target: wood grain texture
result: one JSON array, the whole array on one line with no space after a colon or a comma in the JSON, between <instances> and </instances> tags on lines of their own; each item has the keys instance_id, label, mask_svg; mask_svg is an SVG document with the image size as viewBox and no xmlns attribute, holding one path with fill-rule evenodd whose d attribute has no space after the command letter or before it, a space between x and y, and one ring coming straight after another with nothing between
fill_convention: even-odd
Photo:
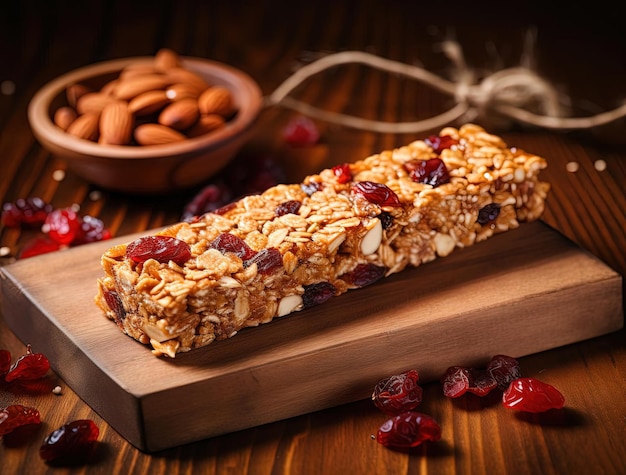
<instances>
[{"instance_id":1,"label":"wood grain texture","mask_svg":"<svg viewBox=\"0 0 626 475\"><path fill-rule=\"evenodd\" d=\"M152 54L165 45L183 53L226 62L247 71L268 95L301 63L326 52L357 49L428 68L445 77L451 66L438 47L442 39L453 37L462 45L466 61L478 73L519 64L527 31L537 32L531 61L538 72L570 97L573 111L581 114L613 108L622 102L626 80L626 48L620 16L530 2L509 7L489 0L478 6L403 1L287 2L264 0L256 2L143 1L131 2L33 0L6 4L0 17L0 165L0 197L3 202L38 195L59 207L79 204L82 211L99 217L120 237L175 222L197 189L146 200L98 190L68 171L61 182L53 179L53 171L67 169L63 160L50 156L35 142L25 117L29 99L44 83L69 70L100 60ZM20 403L37 405L45 423L27 437L4 437L0 443L0 474L54 472L38 459L37 448L47 431L78 417L94 418L101 430L99 450L90 466L57 470L53 473L198 474L287 474L332 473L379 474L626 474L626 440L623 436L626 403L623 392L626 377L626 332L621 331L520 358L523 372L557 386L568 399L565 412L525 417L503 410L496 397L443 399L439 383L425 383L421 410L439 419L443 427L443 441L425 445L407 454L386 450L370 438L385 418L366 399L147 455L130 445L53 372L37 388L0 385L0 404ZM626 128L623 121L588 132L560 132L515 126L491 116L482 124L501 134L507 142L549 158L544 177L553 184L543 220L624 277L626 270ZM357 66L337 69L314 78L295 91L296 97L325 108L375 119L410 120L431 116L450 106L450 98L411 81ZM323 139L315 148L295 150L282 146L281 129L294 114L274 107L264 112L242 156L270 155L284 165L292 182L325 166L357 159L417 138L408 134L375 134L319 123ZM0 228L0 246L10 249L0 260L7 265L38 230ZM0 346L19 356L24 346L1 318ZM596 12L612 12L610 5L593 4ZM566 171L569 161L580 165L576 174ZM61 397L50 392L57 383L64 387ZM65 369L80 376L80 364ZM596 169L601 159L607 168Z\"/></svg>"}]
</instances>

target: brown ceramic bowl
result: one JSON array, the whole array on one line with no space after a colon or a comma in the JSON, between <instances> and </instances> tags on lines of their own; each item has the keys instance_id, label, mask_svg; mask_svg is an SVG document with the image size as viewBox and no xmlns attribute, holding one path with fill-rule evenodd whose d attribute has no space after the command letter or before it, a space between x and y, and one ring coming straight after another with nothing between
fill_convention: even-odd
<instances>
[{"instance_id":1,"label":"brown ceramic bowl","mask_svg":"<svg viewBox=\"0 0 626 475\"><path fill-rule=\"evenodd\" d=\"M122 192L141 194L163 193L188 188L202 183L219 171L236 155L248 138L251 129L263 107L262 93L256 82L245 73L228 65L206 59L182 57L183 67L199 74L210 84L225 86L231 90L237 110L236 115L228 121L225 127L201 136L170 144L145 146L135 145L117 146L103 145L70 135L54 124L52 118L56 109L66 103L66 87L71 84L79 82L97 90L116 76L127 65L153 61L154 57L136 57L97 63L72 71L52 81L39 90L31 100L28 110L28 118L35 137L49 152L65 161L70 169L91 183L106 189Z\"/></svg>"}]
</instances>

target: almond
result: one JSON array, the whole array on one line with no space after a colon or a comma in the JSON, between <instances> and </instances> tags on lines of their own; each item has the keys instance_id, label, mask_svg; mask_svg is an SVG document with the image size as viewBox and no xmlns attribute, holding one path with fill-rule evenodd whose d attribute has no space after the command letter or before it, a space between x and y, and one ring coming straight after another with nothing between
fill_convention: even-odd
<instances>
[{"instance_id":1,"label":"almond","mask_svg":"<svg viewBox=\"0 0 626 475\"><path fill-rule=\"evenodd\" d=\"M161 71L152 64L140 63L138 64L130 64L124 67L120 73L119 76L120 79L126 79L132 77L159 74Z\"/></svg>"},{"instance_id":2,"label":"almond","mask_svg":"<svg viewBox=\"0 0 626 475\"><path fill-rule=\"evenodd\" d=\"M158 120L159 124L164 125L179 130L184 130L195 124L199 116L198 104L196 100L189 98L175 101L163 109L159 115Z\"/></svg>"},{"instance_id":3,"label":"almond","mask_svg":"<svg viewBox=\"0 0 626 475\"><path fill-rule=\"evenodd\" d=\"M93 92L89 88L81 84L76 83L71 85L66 88L66 97L69 105L75 108L77 104L79 98L89 92Z\"/></svg>"},{"instance_id":4,"label":"almond","mask_svg":"<svg viewBox=\"0 0 626 475\"><path fill-rule=\"evenodd\" d=\"M167 48L163 48L156 52L154 63L156 69L162 71L166 71L172 68L179 67L181 64L180 58L178 54L172 50Z\"/></svg>"},{"instance_id":5,"label":"almond","mask_svg":"<svg viewBox=\"0 0 626 475\"><path fill-rule=\"evenodd\" d=\"M67 106L63 106L55 111L53 120L55 124L63 130L67 130L70 124L77 118L77 114L75 110L71 107Z\"/></svg>"},{"instance_id":6,"label":"almond","mask_svg":"<svg viewBox=\"0 0 626 475\"><path fill-rule=\"evenodd\" d=\"M115 89L115 88L119 82L119 79L114 79L105 84L100 90L101 93L112 96Z\"/></svg>"},{"instance_id":7,"label":"almond","mask_svg":"<svg viewBox=\"0 0 626 475\"><path fill-rule=\"evenodd\" d=\"M160 110L171 101L166 95L166 91L160 90L155 90L153 91L149 91L141 94L132 99L129 103L129 111L137 116L143 116L151 114Z\"/></svg>"},{"instance_id":8,"label":"almond","mask_svg":"<svg viewBox=\"0 0 626 475\"><path fill-rule=\"evenodd\" d=\"M180 67L172 68L166 72L171 81L171 84L180 83L184 83L195 90L199 96L200 94L210 86L208 82L202 77L193 71Z\"/></svg>"},{"instance_id":9,"label":"almond","mask_svg":"<svg viewBox=\"0 0 626 475\"><path fill-rule=\"evenodd\" d=\"M76 118L76 120L69 125L66 132L79 138L94 141L98 139L99 126L98 128L100 114L98 113L88 112Z\"/></svg>"},{"instance_id":10,"label":"almond","mask_svg":"<svg viewBox=\"0 0 626 475\"><path fill-rule=\"evenodd\" d=\"M173 84L166 89L166 94L169 99L173 101L182 99L187 98L192 98L197 99L202 91L199 91L198 88L191 85L187 83L176 83L178 84Z\"/></svg>"},{"instance_id":11,"label":"almond","mask_svg":"<svg viewBox=\"0 0 626 475\"><path fill-rule=\"evenodd\" d=\"M199 118L195 125L186 132L189 137L195 137L206 134L213 131L218 129L225 125L225 120L222 116L215 114L202 114Z\"/></svg>"},{"instance_id":12,"label":"almond","mask_svg":"<svg viewBox=\"0 0 626 475\"><path fill-rule=\"evenodd\" d=\"M120 79L113 92L116 98L124 100L130 100L145 92L153 90L163 90L172 83L167 76L159 74L148 74L146 75L134 76L126 78Z\"/></svg>"},{"instance_id":13,"label":"almond","mask_svg":"<svg viewBox=\"0 0 626 475\"><path fill-rule=\"evenodd\" d=\"M199 109L202 114L217 114L226 117L230 116L234 110L234 106L232 96L229 89L221 86L213 86L202 93L198 99L198 105Z\"/></svg>"},{"instance_id":14,"label":"almond","mask_svg":"<svg viewBox=\"0 0 626 475\"><path fill-rule=\"evenodd\" d=\"M136 141L142 145L158 145L171 143L186 140L185 135L169 127L158 124L147 123L138 126L135 130L134 135Z\"/></svg>"},{"instance_id":15,"label":"almond","mask_svg":"<svg viewBox=\"0 0 626 475\"><path fill-rule=\"evenodd\" d=\"M106 105L114 100L110 95L99 92L88 92L80 97L77 102L76 107L78 114L93 113L100 113Z\"/></svg>"},{"instance_id":16,"label":"almond","mask_svg":"<svg viewBox=\"0 0 626 475\"><path fill-rule=\"evenodd\" d=\"M130 111L127 103L123 101L115 101L108 104L102 111L99 122L100 134L99 142L103 144L116 145L127 145L131 141L134 124L134 117Z\"/></svg>"}]
</instances>

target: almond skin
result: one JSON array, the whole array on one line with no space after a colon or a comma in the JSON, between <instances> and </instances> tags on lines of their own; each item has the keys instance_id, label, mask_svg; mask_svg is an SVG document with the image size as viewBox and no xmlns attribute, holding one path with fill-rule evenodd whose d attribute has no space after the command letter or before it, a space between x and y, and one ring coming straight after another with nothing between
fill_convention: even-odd
<instances>
[{"instance_id":1,"label":"almond skin","mask_svg":"<svg viewBox=\"0 0 626 475\"><path fill-rule=\"evenodd\" d=\"M164 108L159 115L158 120L159 124L167 126L181 131L189 128L197 122L199 115L198 104L196 100L189 98L176 101Z\"/></svg>"},{"instance_id":2,"label":"almond skin","mask_svg":"<svg viewBox=\"0 0 626 475\"><path fill-rule=\"evenodd\" d=\"M76 83L71 85L66 88L66 96L68 103L71 107L75 108L77 104L79 98L89 92L93 92L89 88L81 84Z\"/></svg>"},{"instance_id":3,"label":"almond skin","mask_svg":"<svg viewBox=\"0 0 626 475\"><path fill-rule=\"evenodd\" d=\"M167 71L167 77L171 80L171 84L184 83L195 90L199 96L200 94L210 86L206 80L194 72L180 67L172 68Z\"/></svg>"},{"instance_id":4,"label":"almond skin","mask_svg":"<svg viewBox=\"0 0 626 475\"><path fill-rule=\"evenodd\" d=\"M158 124L147 123L138 126L135 130L134 135L135 139L139 144L147 146L148 145L159 145L177 142L186 140L186 136L179 132L171 128Z\"/></svg>"},{"instance_id":5,"label":"almond skin","mask_svg":"<svg viewBox=\"0 0 626 475\"><path fill-rule=\"evenodd\" d=\"M113 92L114 96L119 99L128 101L143 93L153 90L163 90L172 83L165 75L155 74L147 74L120 79Z\"/></svg>"},{"instance_id":6,"label":"almond skin","mask_svg":"<svg viewBox=\"0 0 626 475\"><path fill-rule=\"evenodd\" d=\"M169 104L170 100L167 96L166 91L160 90L153 91L148 91L137 96L129 102L129 111L137 116L145 116L156 112L160 110L168 104Z\"/></svg>"},{"instance_id":7,"label":"almond skin","mask_svg":"<svg viewBox=\"0 0 626 475\"><path fill-rule=\"evenodd\" d=\"M168 98L172 101L178 100L186 98L192 98L197 99L202 91L199 91L198 88L191 85L187 83L177 83L173 84L166 89L166 94Z\"/></svg>"},{"instance_id":8,"label":"almond skin","mask_svg":"<svg viewBox=\"0 0 626 475\"><path fill-rule=\"evenodd\" d=\"M99 143L110 145L126 145L130 143L132 137L134 124L134 117L130 111L127 103L123 101L114 101L107 105L102 111L99 122L100 134Z\"/></svg>"},{"instance_id":9,"label":"almond skin","mask_svg":"<svg viewBox=\"0 0 626 475\"><path fill-rule=\"evenodd\" d=\"M63 106L56 110L53 119L54 123L63 130L67 130L70 124L77 118L77 114L75 110L71 107L67 106Z\"/></svg>"},{"instance_id":10,"label":"almond skin","mask_svg":"<svg viewBox=\"0 0 626 475\"><path fill-rule=\"evenodd\" d=\"M181 61L179 55L171 49L165 48L161 48L155 55L154 64L156 68L161 71L166 71L173 68L181 66Z\"/></svg>"},{"instance_id":11,"label":"almond skin","mask_svg":"<svg viewBox=\"0 0 626 475\"><path fill-rule=\"evenodd\" d=\"M68 126L66 132L79 138L94 141L98 140L99 130L99 120L100 114L98 113L88 112L80 116Z\"/></svg>"},{"instance_id":12,"label":"almond skin","mask_svg":"<svg viewBox=\"0 0 626 475\"><path fill-rule=\"evenodd\" d=\"M79 98L76 105L76 109L79 115L87 113L100 113L104 108L108 104L114 100L110 95L99 92L88 92Z\"/></svg>"},{"instance_id":13,"label":"almond skin","mask_svg":"<svg viewBox=\"0 0 626 475\"><path fill-rule=\"evenodd\" d=\"M209 115L202 114L199 118L195 125L186 132L189 137L197 137L208 133L218 129L225 125L225 120L222 116L215 114L207 114Z\"/></svg>"},{"instance_id":14,"label":"almond skin","mask_svg":"<svg viewBox=\"0 0 626 475\"><path fill-rule=\"evenodd\" d=\"M198 105L199 109L202 114L217 114L226 117L230 116L234 110L232 95L227 88L220 86L213 86L202 93L198 99Z\"/></svg>"}]
</instances>

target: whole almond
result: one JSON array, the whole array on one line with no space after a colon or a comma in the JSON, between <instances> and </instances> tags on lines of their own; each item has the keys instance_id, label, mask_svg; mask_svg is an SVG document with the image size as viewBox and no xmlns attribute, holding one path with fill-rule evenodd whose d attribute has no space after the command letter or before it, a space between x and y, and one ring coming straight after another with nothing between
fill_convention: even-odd
<instances>
[{"instance_id":1,"label":"whole almond","mask_svg":"<svg viewBox=\"0 0 626 475\"><path fill-rule=\"evenodd\" d=\"M121 79L114 89L113 94L119 99L126 100L130 100L142 93L153 90L163 90L172 83L167 76L158 74L149 74L147 75L134 76L122 79Z\"/></svg>"},{"instance_id":2,"label":"whole almond","mask_svg":"<svg viewBox=\"0 0 626 475\"><path fill-rule=\"evenodd\" d=\"M229 89L221 86L213 86L204 91L198 98L198 105L199 109L202 114L217 114L226 117L230 116L234 110L232 95Z\"/></svg>"},{"instance_id":3,"label":"whole almond","mask_svg":"<svg viewBox=\"0 0 626 475\"><path fill-rule=\"evenodd\" d=\"M111 145L126 145L130 143L132 136L134 124L134 117L130 111L127 103L123 101L115 101L108 104L102 111L99 122L100 134L99 143Z\"/></svg>"},{"instance_id":4,"label":"whole almond","mask_svg":"<svg viewBox=\"0 0 626 475\"><path fill-rule=\"evenodd\" d=\"M186 136L179 132L169 127L158 124L147 123L138 126L135 130L134 133L135 140L142 145L159 145L177 142L186 140Z\"/></svg>"},{"instance_id":5,"label":"whole almond","mask_svg":"<svg viewBox=\"0 0 626 475\"><path fill-rule=\"evenodd\" d=\"M62 106L56 110L53 119L54 123L63 130L67 130L69 126L77 117L77 112L72 107L66 106Z\"/></svg>"},{"instance_id":6,"label":"whole almond","mask_svg":"<svg viewBox=\"0 0 626 475\"><path fill-rule=\"evenodd\" d=\"M163 109L159 115L158 120L159 124L164 125L179 130L184 130L195 124L199 116L198 104L196 100L188 98L172 102L172 103Z\"/></svg>"},{"instance_id":7,"label":"whole almond","mask_svg":"<svg viewBox=\"0 0 626 475\"><path fill-rule=\"evenodd\" d=\"M79 138L94 141L98 139L99 127L99 120L100 114L98 113L89 112L77 117L76 120L69 125L66 132Z\"/></svg>"},{"instance_id":8,"label":"whole almond","mask_svg":"<svg viewBox=\"0 0 626 475\"><path fill-rule=\"evenodd\" d=\"M132 77L149 75L158 74L161 72L155 65L148 63L140 63L136 64L129 64L123 68L119 75L119 79L126 79Z\"/></svg>"},{"instance_id":9,"label":"whole almond","mask_svg":"<svg viewBox=\"0 0 626 475\"><path fill-rule=\"evenodd\" d=\"M115 100L110 95L99 92L88 92L80 97L77 102L76 107L78 114L93 113L100 113L106 105Z\"/></svg>"},{"instance_id":10,"label":"whole almond","mask_svg":"<svg viewBox=\"0 0 626 475\"><path fill-rule=\"evenodd\" d=\"M178 54L172 50L167 48L161 48L155 55L154 65L158 70L162 71L166 71L172 68L179 67L181 64L180 58Z\"/></svg>"},{"instance_id":11,"label":"whole almond","mask_svg":"<svg viewBox=\"0 0 626 475\"><path fill-rule=\"evenodd\" d=\"M69 105L75 108L77 104L79 98L89 92L92 92L92 90L86 86L82 84L77 83L69 85L66 89L66 97Z\"/></svg>"},{"instance_id":12,"label":"whole almond","mask_svg":"<svg viewBox=\"0 0 626 475\"><path fill-rule=\"evenodd\" d=\"M164 90L154 90L152 91L148 91L137 96L129 102L129 111L137 116L143 116L151 114L160 110L168 104L170 100Z\"/></svg>"},{"instance_id":13,"label":"whole almond","mask_svg":"<svg viewBox=\"0 0 626 475\"><path fill-rule=\"evenodd\" d=\"M189 137L197 137L208 133L218 129L225 125L225 120L222 116L215 114L207 114L209 115L202 114L199 118L195 125L186 132Z\"/></svg>"},{"instance_id":14,"label":"whole almond","mask_svg":"<svg viewBox=\"0 0 626 475\"><path fill-rule=\"evenodd\" d=\"M182 99L187 98L192 98L197 99L202 92L196 87L187 83L177 83L173 84L166 89L166 94L169 99L173 101Z\"/></svg>"},{"instance_id":15,"label":"whole almond","mask_svg":"<svg viewBox=\"0 0 626 475\"><path fill-rule=\"evenodd\" d=\"M100 92L107 95L112 96L115 89L115 88L119 82L119 79L113 79L104 85L100 90Z\"/></svg>"},{"instance_id":16,"label":"whole almond","mask_svg":"<svg viewBox=\"0 0 626 475\"><path fill-rule=\"evenodd\" d=\"M190 87L194 88L199 95L211 85L200 75L188 69L181 67L169 69L166 74L171 79L171 84L180 83L186 83Z\"/></svg>"}]
</instances>

